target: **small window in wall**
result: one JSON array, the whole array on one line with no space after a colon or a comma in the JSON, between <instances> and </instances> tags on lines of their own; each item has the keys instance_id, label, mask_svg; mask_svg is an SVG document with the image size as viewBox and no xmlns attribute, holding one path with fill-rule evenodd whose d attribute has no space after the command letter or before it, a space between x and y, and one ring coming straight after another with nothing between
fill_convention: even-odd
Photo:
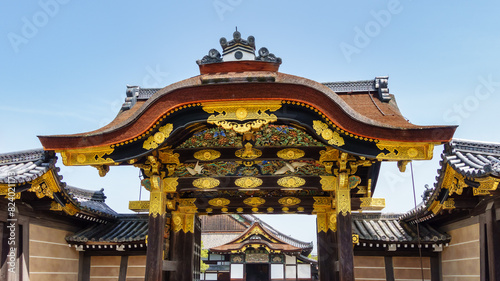
<instances>
[{"instance_id":1,"label":"small window in wall","mask_svg":"<svg viewBox=\"0 0 500 281\"><path fill-rule=\"evenodd\" d=\"M303 278L308 279L306 278L311 278L311 265L309 264L298 264L298 278Z\"/></svg>"},{"instance_id":2,"label":"small window in wall","mask_svg":"<svg viewBox=\"0 0 500 281\"><path fill-rule=\"evenodd\" d=\"M217 280L217 273L205 273L205 280Z\"/></svg>"},{"instance_id":3,"label":"small window in wall","mask_svg":"<svg viewBox=\"0 0 500 281\"><path fill-rule=\"evenodd\" d=\"M297 267L294 265L288 266L287 264L286 269L286 279L295 279L297 276Z\"/></svg>"},{"instance_id":4,"label":"small window in wall","mask_svg":"<svg viewBox=\"0 0 500 281\"><path fill-rule=\"evenodd\" d=\"M244 278L244 265L242 264L231 264L231 279L240 279Z\"/></svg>"},{"instance_id":5,"label":"small window in wall","mask_svg":"<svg viewBox=\"0 0 500 281\"><path fill-rule=\"evenodd\" d=\"M286 264L296 264L296 258L295 256L291 256L287 255L285 256L286 258Z\"/></svg>"},{"instance_id":6,"label":"small window in wall","mask_svg":"<svg viewBox=\"0 0 500 281\"><path fill-rule=\"evenodd\" d=\"M271 264L271 279L284 279L284 265L282 264Z\"/></svg>"},{"instance_id":7,"label":"small window in wall","mask_svg":"<svg viewBox=\"0 0 500 281\"><path fill-rule=\"evenodd\" d=\"M222 261L224 260L224 256L223 255L215 254L210 254L209 259L211 261Z\"/></svg>"}]
</instances>

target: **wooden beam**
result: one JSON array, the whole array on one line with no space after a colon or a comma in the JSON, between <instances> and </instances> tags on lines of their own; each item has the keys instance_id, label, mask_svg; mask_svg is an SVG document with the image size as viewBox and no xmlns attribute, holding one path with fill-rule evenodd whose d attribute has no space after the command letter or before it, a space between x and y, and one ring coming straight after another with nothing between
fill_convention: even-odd
<instances>
[{"instance_id":1,"label":"wooden beam","mask_svg":"<svg viewBox=\"0 0 500 281\"><path fill-rule=\"evenodd\" d=\"M393 281L395 280L394 273L393 260L392 256L385 256L384 258L385 264L385 268L386 280L389 281Z\"/></svg>"},{"instance_id":2,"label":"wooden beam","mask_svg":"<svg viewBox=\"0 0 500 281\"><path fill-rule=\"evenodd\" d=\"M119 276L118 281L126 281L127 272L128 264L128 256L122 256L121 259L120 265Z\"/></svg>"},{"instance_id":3,"label":"wooden beam","mask_svg":"<svg viewBox=\"0 0 500 281\"><path fill-rule=\"evenodd\" d=\"M440 256L438 255L439 256L430 257L431 275L431 281L440 281L441 279L441 267Z\"/></svg>"},{"instance_id":4,"label":"wooden beam","mask_svg":"<svg viewBox=\"0 0 500 281\"><path fill-rule=\"evenodd\" d=\"M318 232L317 235L318 258L319 274L320 280L325 281L338 281L338 270L336 269L338 262L337 234L331 230L329 228L326 232L322 231Z\"/></svg>"}]
</instances>

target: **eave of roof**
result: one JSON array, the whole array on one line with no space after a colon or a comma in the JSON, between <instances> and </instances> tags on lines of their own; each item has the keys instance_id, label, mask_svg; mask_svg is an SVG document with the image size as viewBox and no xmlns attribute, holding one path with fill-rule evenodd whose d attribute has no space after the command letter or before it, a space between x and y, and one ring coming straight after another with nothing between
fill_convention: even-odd
<instances>
[{"instance_id":1,"label":"eave of roof","mask_svg":"<svg viewBox=\"0 0 500 281\"><path fill-rule=\"evenodd\" d=\"M131 109L119 114L115 120L106 126L95 131L80 134L66 135L38 136L45 149L52 150L74 149L99 145L109 145L137 137L147 130L166 112L184 104L198 102L260 99L258 100L284 99L293 100L311 105L322 112L342 129L360 136L385 140L442 143L450 140L457 126L419 126L411 124L400 115L395 104L386 106L393 109L387 115L377 102L365 101L366 106L363 111L359 108L355 111L356 97L349 97L353 100L350 104L328 87L320 83L304 78L276 72L263 72L223 73L212 75L202 75L190 78L173 84L158 91L142 104L138 102ZM248 77L256 77L257 81L267 82L254 82ZM379 118L373 119L376 114Z\"/></svg>"}]
</instances>

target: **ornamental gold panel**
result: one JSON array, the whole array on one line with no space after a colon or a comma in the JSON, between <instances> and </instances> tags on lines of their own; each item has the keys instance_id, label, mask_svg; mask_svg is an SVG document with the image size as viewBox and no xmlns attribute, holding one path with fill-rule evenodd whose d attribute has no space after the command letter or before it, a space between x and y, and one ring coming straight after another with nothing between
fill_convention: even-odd
<instances>
[{"instance_id":1,"label":"ornamental gold panel","mask_svg":"<svg viewBox=\"0 0 500 281\"><path fill-rule=\"evenodd\" d=\"M353 246L359 243L359 235L357 234L352 234L352 240Z\"/></svg>"},{"instance_id":2,"label":"ornamental gold panel","mask_svg":"<svg viewBox=\"0 0 500 281\"><path fill-rule=\"evenodd\" d=\"M87 165L96 165L115 164L114 160L108 157L104 156L109 155L115 150L109 146L105 146L103 147L96 147L81 149L77 149L63 150L55 151L61 154L64 165L70 166L74 166L76 165L80 166Z\"/></svg>"},{"instance_id":3,"label":"ornamental gold panel","mask_svg":"<svg viewBox=\"0 0 500 281\"><path fill-rule=\"evenodd\" d=\"M168 123L158 129L158 130L155 134L150 136L145 140L143 144L143 148L147 150L155 149L167 139L170 135L173 129L173 124Z\"/></svg>"},{"instance_id":4,"label":"ornamental gold panel","mask_svg":"<svg viewBox=\"0 0 500 281\"><path fill-rule=\"evenodd\" d=\"M313 123L313 128L319 136L320 136L331 145L337 146L338 147L343 146L345 143L344 139L340 136L338 132L332 131L327 124L323 122L318 120L314 120Z\"/></svg>"},{"instance_id":5,"label":"ornamental gold panel","mask_svg":"<svg viewBox=\"0 0 500 281\"><path fill-rule=\"evenodd\" d=\"M208 202L211 206L218 207L224 207L230 204L230 200L225 198L216 198L209 200L209 202Z\"/></svg>"},{"instance_id":6,"label":"ornamental gold panel","mask_svg":"<svg viewBox=\"0 0 500 281\"><path fill-rule=\"evenodd\" d=\"M285 177L281 178L277 181L278 185L279 185L286 188L297 188L302 186L306 183L305 179L298 177L292 176L288 176L290 177Z\"/></svg>"},{"instance_id":7,"label":"ornamental gold panel","mask_svg":"<svg viewBox=\"0 0 500 281\"><path fill-rule=\"evenodd\" d=\"M278 203L284 206L288 206L287 207L296 205L300 204L301 200L299 198L293 197L283 197L278 200Z\"/></svg>"},{"instance_id":8,"label":"ornamental gold panel","mask_svg":"<svg viewBox=\"0 0 500 281\"><path fill-rule=\"evenodd\" d=\"M433 156L433 152L434 144L430 143L417 143L401 142L381 141L376 144L378 148L382 151L388 151L379 153L376 158L380 160L398 160L396 161L405 160L430 160Z\"/></svg>"},{"instance_id":9,"label":"ornamental gold panel","mask_svg":"<svg viewBox=\"0 0 500 281\"><path fill-rule=\"evenodd\" d=\"M246 143L244 148L242 149L240 149L235 152L235 156L242 159L248 160L252 160L262 156L262 151L258 149L253 148L252 144L248 142L249 143Z\"/></svg>"},{"instance_id":10,"label":"ornamental gold panel","mask_svg":"<svg viewBox=\"0 0 500 281\"><path fill-rule=\"evenodd\" d=\"M150 201L129 201L129 210L136 212L145 212L149 211L150 205Z\"/></svg>"},{"instance_id":11,"label":"ornamental gold panel","mask_svg":"<svg viewBox=\"0 0 500 281\"><path fill-rule=\"evenodd\" d=\"M295 148L285 148L287 149L283 149L277 152L277 156L285 160L293 160L298 159L304 157L305 153L303 150Z\"/></svg>"},{"instance_id":12,"label":"ornamental gold panel","mask_svg":"<svg viewBox=\"0 0 500 281\"><path fill-rule=\"evenodd\" d=\"M277 115L266 113L266 111L274 112L282 107L280 100L268 100L264 101L260 100L250 100L248 101L232 101L210 102L202 103L203 110L210 114L217 113L208 117L207 122L223 128L227 130L233 130L242 134L252 130L255 131L267 124L277 121ZM246 120L248 122L241 123Z\"/></svg>"},{"instance_id":13,"label":"ornamental gold panel","mask_svg":"<svg viewBox=\"0 0 500 281\"><path fill-rule=\"evenodd\" d=\"M265 199L258 197L249 197L251 198L247 198L242 202L245 204L252 207L258 207L262 205L266 202Z\"/></svg>"},{"instance_id":14,"label":"ornamental gold panel","mask_svg":"<svg viewBox=\"0 0 500 281\"><path fill-rule=\"evenodd\" d=\"M463 191L464 188L468 186L465 182L464 180L464 176L462 174L458 173L448 164L447 164L445 173L442 184L442 188L449 189L449 193L448 195L450 196L455 193L459 195L461 195Z\"/></svg>"},{"instance_id":15,"label":"ornamental gold panel","mask_svg":"<svg viewBox=\"0 0 500 281\"><path fill-rule=\"evenodd\" d=\"M360 198L361 202L360 208L363 210L382 210L384 207L385 209L385 200L384 198L380 198L362 197L364 198Z\"/></svg>"},{"instance_id":16,"label":"ornamental gold panel","mask_svg":"<svg viewBox=\"0 0 500 281\"><path fill-rule=\"evenodd\" d=\"M216 187L219 186L220 182L219 180L212 178L208 178L208 177L206 178L200 178L193 181L193 186L194 186L201 189L211 189Z\"/></svg>"},{"instance_id":17,"label":"ornamental gold panel","mask_svg":"<svg viewBox=\"0 0 500 281\"><path fill-rule=\"evenodd\" d=\"M56 181L55 176L52 170L49 170L48 172L30 182L31 186L27 191L34 192L38 198L48 197L52 199L54 199L53 193L55 192L59 192L60 190L58 183Z\"/></svg>"},{"instance_id":18,"label":"ornamental gold panel","mask_svg":"<svg viewBox=\"0 0 500 281\"><path fill-rule=\"evenodd\" d=\"M221 156L221 153L218 151L211 149L203 149L205 150L201 150L194 153L194 157L199 160L202 161L211 161L217 159Z\"/></svg>"},{"instance_id":19,"label":"ornamental gold panel","mask_svg":"<svg viewBox=\"0 0 500 281\"><path fill-rule=\"evenodd\" d=\"M337 187L337 177L333 176L320 176L321 179L320 182L323 191L336 191Z\"/></svg>"},{"instance_id":20,"label":"ornamental gold panel","mask_svg":"<svg viewBox=\"0 0 500 281\"><path fill-rule=\"evenodd\" d=\"M262 179L254 177L243 177L235 180L235 185L242 188L256 188L262 185L263 182Z\"/></svg>"},{"instance_id":21,"label":"ornamental gold panel","mask_svg":"<svg viewBox=\"0 0 500 281\"><path fill-rule=\"evenodd\" d=\"M163 191L168 193L172 193L176 192L178 184L178 178L168 178L168 177L163 179Z\"/></svg>"}]
</instances>

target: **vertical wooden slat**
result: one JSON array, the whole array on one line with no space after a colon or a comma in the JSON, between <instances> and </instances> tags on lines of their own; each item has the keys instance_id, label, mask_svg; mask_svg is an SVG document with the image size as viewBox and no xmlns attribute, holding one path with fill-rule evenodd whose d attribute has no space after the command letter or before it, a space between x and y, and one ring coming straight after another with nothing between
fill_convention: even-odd
<instances>
[{"instance_id":1,"label":"vertical wooden slat","mask_svg":"<svg viewBox=\"0 0 500 281\"><path fill-rule=\"evenodd\" d=\"M432 256L431 258L430 256L431 275L431 281L440 281L441 279L441 272L440 257L438 256Z\"/></svg>"},{"instance_id":2,"label":"vertical wooden slat","mask_svg":"<svg viewBox=\"0 0 500 281\"><path fill-rule=\"evenodd\" d=\"M393 260L392 256L386 256L384 257L385 263L385 268L386 280L389 281L393 281L395 280L394 273Z\"/></svg>"},{"instance_id":3,"label":"vertical wooden slat","mask_svg":"<svg viewBox=\"0 0 500 281\"><path fill-rule=\"evenodd\" d=\"M83 252L80 254L81 266L79 269L79 275L78 280L81 281L90 281L91 258L91 256L87 255Z\"/></svg>"},{"instance_id":4,"label":"vertical wooden slat","mask_svg":"<svg viewBox=\"0 0 500 281\"><path fill-rule=\"evenodd\" d=\"M149 217L148 234L148 241L146 259L146 268L145 281L162 281L163 263L163 236L165 220L165 215L157 215L155 218L151 213Z\"/></svg>"},{"instance_id":5,"label":"vertical wooden slat","mask_svg":"<svg viewBox=\"0 0 500 281\"><path fill-rule=\"evenodd\" d=\"M118 281L126 281L127 270L128 266L128 257L130 256L122 256L121 259L120 266L119 277Z\"/></svg>"},{"instance_id":6,"label":"vertical wooden slat","mask_svg":"<svg viewBox=\"0 0 500 281\"><path fill-rule=\"evenodd\" d=\"M488 273L487 264L487 250L486 246L487 246L486 221L485 214L481 214L479 218L480 238L480 280L482 281L486 281L487 271Z\"/></svg>"}]
</instances>

